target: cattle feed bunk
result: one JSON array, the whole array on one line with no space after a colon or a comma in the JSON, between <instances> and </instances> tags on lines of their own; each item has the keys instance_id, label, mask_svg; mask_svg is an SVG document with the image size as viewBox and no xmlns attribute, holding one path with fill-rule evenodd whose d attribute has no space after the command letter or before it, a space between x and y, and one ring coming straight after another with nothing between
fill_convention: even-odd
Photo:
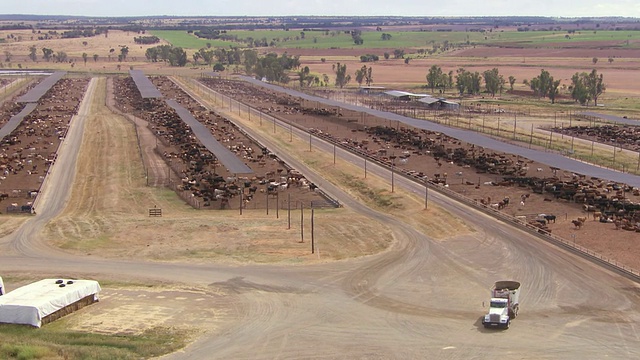
<instances>
[{"instance_id":1,"label":"cattle feed bunk","mask_svg":"<svg viewBox=\"0 0 640 360\"><path fill-rule=\"evenodd\" d=\"M282 196L291 194L291 206L318 207L337 207L339 203L320 190L265 147L226 118L201 106L172 82L164 78L153 78L152 82L164 92L173 95L181 105L191 113L195 119L207 127L219 143L223 144L236 156L249 165L254 174L233 174L219 162L215 155L198 143L194 138L191 130L164 101L156 99L142 99L130 78L114 79L116 104L122 111L131 112L136 116L148 121L148 125L157 137L156 153L160 155L176 176L171 176L169 186L183 199L193 207L201 209L238 209L241 200L245 209L262 208L270 202L258 194L279 198L283 209L290 205L285 203L289 197Z\"/></svg>"}]
</instances>

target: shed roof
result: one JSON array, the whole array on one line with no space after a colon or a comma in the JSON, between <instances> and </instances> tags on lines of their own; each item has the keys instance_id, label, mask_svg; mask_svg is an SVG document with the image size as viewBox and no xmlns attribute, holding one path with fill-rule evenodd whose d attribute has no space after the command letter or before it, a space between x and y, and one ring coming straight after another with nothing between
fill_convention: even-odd
<instances>
[{"instance_id":1,"label":"shed roof","mask_svg":"<svg viewBox=\"0 0 640 360\"><path fill-rule=\"evenodd\" d=\"M439 99L434 97L428 96L427 97L421 98L417 100L417 101L430 105L437 102L442 101Z\"/></svg>"},{"instance_id":2,"label":"shed roof","mask_svg":"<svg viewBox=\"0 0 640 360\"><path fill-rule=\"evenodd\" d=\"M130 70L129 72L137 87L142 97L146 99L149 98L161 98L163 97L159 90L153 84L144 74L142 70Z\"/></svg>"},{"instance_id":3,"label":"shed roof","mask_svg":"<svg viewBox=\"0 0 640 360\"><path fill-rule=\"evenodd\" d=\"M60 72L55 72L46 78L28 92L18 98L16 102L21 103L37 103L42 96L59 80L66 75L66 71L58 71Z\"/></svg>"},{"instance_id":4,"label":"shed roof","mask_svg":"<svg viewBox=\"0 0 640 360\"><path fill-rule=\"evenodd\" d=\"M192 132L205 147L218 158L218 159L232 174L248 174L254 172L246 164L225 146L223 145L214 138L209 129L193 117L191 113L174 100L166 100L166 103L175 110L184 123L190 127Z\"/></svg>"}]
</instances>

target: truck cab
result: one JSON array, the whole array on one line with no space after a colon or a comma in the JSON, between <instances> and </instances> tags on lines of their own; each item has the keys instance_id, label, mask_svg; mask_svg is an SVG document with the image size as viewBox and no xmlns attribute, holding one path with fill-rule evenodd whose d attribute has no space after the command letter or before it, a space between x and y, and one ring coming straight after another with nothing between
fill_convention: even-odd
<instances>
[{"instance_id":1,"label":"truck cab","mask_svg":"<svg viewBox=\"0 0 640 360\"><path fill-rule=\"evenodd\" d=\"M490 302L489 312L485 316L483 321L483 325L487 328L493 326L500 327L509 328L510 324L511 317L509 316L508 301L507 299L499 298L492 298Z\"/></svg>"},{"instance_id":2,"label":"truck cab","mask_svg":"<svg viewBox=\"0 0 640 360\"><path fill-rule=\"evenodd\" d=\"M519 295L520 283L513 281L497 281L491 291L492 298L491 296L489 311L484 317L482 322L485 328L494 327L500 327L508 329L510 325L510 321L517 316L519 305Z\"/></svg>"}]
</instances>

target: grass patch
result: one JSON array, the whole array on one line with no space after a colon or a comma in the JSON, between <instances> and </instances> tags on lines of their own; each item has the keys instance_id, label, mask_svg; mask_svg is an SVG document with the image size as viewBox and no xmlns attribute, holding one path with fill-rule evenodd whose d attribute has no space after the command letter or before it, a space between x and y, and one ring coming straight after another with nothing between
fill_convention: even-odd
<instances>
[{"instance_id":1,"label":"grass patch","mask_svg":"<svg viewBox=\"0 0 640 360\"><path fill-rule=\"evenodd\" d=\"M394 197L384 189L373 189L364 182L356 177L345 173L340 173L345 186L357 192L367 203L375 205L376 207L388 210L391 209L401 209L403 206L399 203L394 201Z\"/></svg>"},{"instance_id":2,"label":"grass patch","mask_svg":"<svg viewBox=\"0 0 640 360\"><path fill-rule=\"evenodd\" d=\"M640 34L636 31L600 31L584 30L569 34L566 30L550 31L495 31L491 32L443 31L364 31L361 36L364 41L363 45L356 45L350 34L337 30L327 32L321 31L310 31L302 32L298 30L229 30L226 35L236 36L240 40L252 39L257 40L266 39L266 43L272 43L279 49L294 48L306 49L311 48L320 49L353 48L372 49L395 48L421 48L430 49L436 44L447 42L451 44L486 45L498 45L506 43L521 47L532 47L546 45L557 47L575 47L577 43L611 41L620 43L613 46L624 48L633 46L633 40L640 38ZM155 30L151 33L169 42L175 46L192 49L204 48L208 42L214 47L227 47L232 46L247 47L245 43L238 43L230 41L200 39L193 35L181 30ZM389 40L382 40L382 33L392 35Z\"/></svg>"},{"instance_id":3,"label":"grass patch","mask_svg":"<svg viewBox=\"0 0 640 360\"><path fill-rule=\"evenodd\" d=\"M238 43L229 41L201 39L192 34L187 33L186 31L178 30L154 30L148 32L168 42L176 47L181 47L185 49L196 49L196 50L207 47L207 44L211 44L212 47L222 47L227 48L231 46L238 47L242 47L245 45Z\"/></svg>"},{"instance_id":4,"label":"grass patch","mask_svg":"<svg viewBox=\"0 0 640 360\"><path fill-rule=\"evenodd\" d=\"M126 336L94 334L69 331L65 329L64 321L50 324L38 329L26 326L4 324L0 326L0 335L3 343L0 347L0 359L49 359L53 358L70 359L135 359L156 357L173 352L185 346L187 342L188 332L169 328L156 328L148 330L139 335L130 335Z\"/></svg>"}]
</instances>

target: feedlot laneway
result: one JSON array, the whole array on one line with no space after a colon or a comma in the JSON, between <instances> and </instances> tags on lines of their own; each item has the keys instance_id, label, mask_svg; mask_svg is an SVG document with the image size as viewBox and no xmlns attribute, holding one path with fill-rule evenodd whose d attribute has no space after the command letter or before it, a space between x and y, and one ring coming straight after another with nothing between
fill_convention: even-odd
<instances>
[{"instance_id":1,"label":"feedlot laneway","mask_svg":"<svg viewBox=\"0 0 640 360\"><path fill-rule=\"evenodd\" d=\"M520 217L530 224L552 233L633 268L640 269L640 200L640 190L623 184L577 175L569 171L553 167L516 155L500 152L466 143L439 132L416 128L402 123L339 107L325 105L245 82L215 78L203 78L202 82L217 92L234 98L256 109L309 131L316 136L333 142L389 166L393 163L395 170L417 179L425 177L462 195L512 216ZM571 221L584 217L588 218L579 229ZM555 215L555 220L547 222L540 214Z\"/></svg>"},{"instance_id":2,"label":"feedlot laneway","mask_svg":"<svg viewBox=\"0 0 640 360\"><path fill-rule=\"evenodd\" d=\"M225 146L239 157L254 171L250 174L234 174L229 172L210 151L206 150L172 108L166 105L163 100L142 99L131 77L114 79L116 105L121 112L130 113L149 122L159 140L157 144L158 151L180 177L171 186L198 208L209 209L238 209L242 200L244 208L252 209L269 207L273 209L277 200L280 208L288 208L287 202L290 195L292 208L326 205L326 200L315 191L316 186L304 178L301 173L289 166L266 148L261 146L252 140L226 119L203 107L185 93L166 77L155 77L150 79L166 99L174 99L210 130L217 141Z\"/></svg>"},{"instance_id":3,"label":"feedlot laneway","mask_svg":"<svg viewBox=\"0 0 640 360\"><path fill-rule=\"evenodd\" d=\"M44 251L28 256L11 256L0 248L0 267L1 271L58 272L110 277L135 277L202 285L222 296L215 314L218 326L184 351L165 357L171 359L253 359L296 358L351 359L355 358L394 359L400 358L481 359L509 356L521 359L581 358L586 359L627 359L640 357L640 288L632 282L465 206L434 194L434 201L475 228L472 234L437 242L389 216L372 211L329 184L329 191L348 207L388 225L393 231L397 244L389 250L376 256L309 266L273 265L228 266L213 264L150 263L137 260L112 261ZM508 331L488 331L480 323L491 284L497 279L514 279L523 283L520 314ZM65 204L63 200L49 203L46 210L55 213ZM23 226L28 228L47 215L40 212ZM79 143L70 142L65 152L78 153ZM49 183L48 189L64 188L61 184ZM10 238L0 242L0 247L15 240ZM29 247L32 239L21 239ZM198 301L191 306L198 309Z\"/></svg>"},{"instance_id":4,"label":"feedlot laneway","mask_svg":"<svg viewBox=\"0 0 640 360\"><path fill-rule=\"evenodd\" d=\"M79 104L89 82L89 78L66 78L59 81L41 98L33 111L27 115L13 132L4 138L0 144L0 212L16 213L23 212L30 213L32 204L51 165L56 159L56 154L59 145L66 135L71 118L78 110ZM3 125L23 108L25 104L19 104L8 100L0 109L2 116Z\"/></svg>"}]
</instances>

